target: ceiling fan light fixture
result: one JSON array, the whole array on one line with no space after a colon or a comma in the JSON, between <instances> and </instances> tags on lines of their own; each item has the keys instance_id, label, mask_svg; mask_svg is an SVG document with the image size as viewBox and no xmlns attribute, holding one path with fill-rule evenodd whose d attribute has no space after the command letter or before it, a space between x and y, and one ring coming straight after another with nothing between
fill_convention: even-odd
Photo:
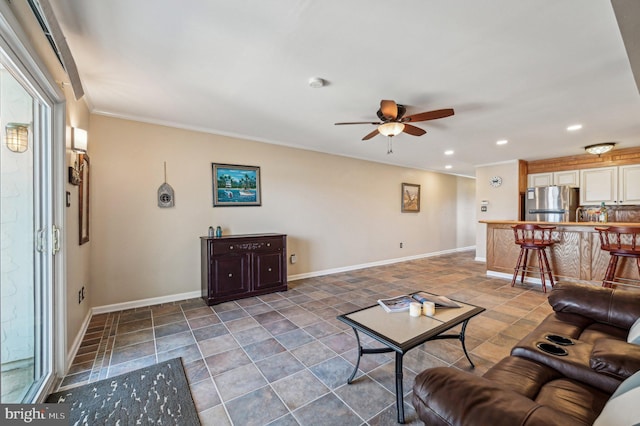
<instances>
[{"instance_id":1,"label":"ceiling fan light fixture","mask_svg":"<svg viewBox=\"0 0 640 426\"><path fill-rule=\"evenodd\" d=\"M385 136L392 137L400 133L404 130L405 125L403 123L395 122L390 122L380 125L378 128L379 133Z\"/></svg>"},{"instance_id":2,"label":"ceiling fan light fixture","mask_svg":"<svg viewBox=\"0 0 640 426\"><path fill-rule=\"evenodd\" d=\"M590 154L599 155L603 154L610 151L614 148L615 144L614 142L605 142L607 143L602 143L591 145L585 147L585 151Z\"/></svg>"}]
</instances>

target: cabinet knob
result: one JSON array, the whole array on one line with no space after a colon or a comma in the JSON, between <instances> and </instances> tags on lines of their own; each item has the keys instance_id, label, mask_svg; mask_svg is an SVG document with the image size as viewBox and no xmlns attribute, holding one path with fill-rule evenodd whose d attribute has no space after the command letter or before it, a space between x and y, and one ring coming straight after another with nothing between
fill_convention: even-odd
<instances>
[{"instance_id":1,"label":"cabinet knob","mask_svg":"<svg viewBox=\"0 0 640 426\"><path fill-rule=\"evenodd\" d=\"M230 250L234 249L234 246L232 245L230 246L229 247Z\"/></svg>"},{"instance_id":2,"label":"cabinet knob","mask_svg":"<svg viewBox=\"0 0 640 426\"><path fill-rule=\"evenodd\" d=\"M266 243L266 246L269 247L270 247L271 244L270 243Z\"/></svg>"},{"instance_id":3,"label":"cabinet knob","mask_svg":"<svg viewBox=\"0 0 640 426\"><path fill-rule=\"evenodd\" d=\"M268 272L271 272L272 270L273 269L269 267L268 270Z\"/></svg>"},{"instance_id":4,"label":"cabinet knob","mask_svg":"<svg viewBox=\"0 0 640 426\"><path fill-rule=\"evenodd\" d=\"M229 278L233 277L233 275L234 274L230 273L228 275Z\"/></svg>"}]
</instances>

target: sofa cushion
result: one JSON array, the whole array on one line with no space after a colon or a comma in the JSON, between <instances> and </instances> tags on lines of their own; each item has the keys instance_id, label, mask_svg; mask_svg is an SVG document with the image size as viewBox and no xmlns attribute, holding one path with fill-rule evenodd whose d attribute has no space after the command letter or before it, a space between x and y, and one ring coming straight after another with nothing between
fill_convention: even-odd
<instances>
[{"instance_id":1,"label":"sofa cushion","mask_svg":"<svg viewBox=\"0 0 640 426\"><path fill-rule=\"evenodd\" d=\"M567 356L559 356L548 353L537 347L538 343L551 343L546 338L549 334L544 327L538 327L514 346L510 354L515 356L530 359L553 369L563 376L589 385L601 390L609 395L615 391L622 381L629 376L620 377L614 374L606 375L593 369L591 365L594 345L573 338L574 344L562 348L567 352ZM635 347L625 342L609 339L613 342L617 342L628 347Z\"/></svg>"},{"instance_id":2,"label":"sofa cushion","mask_svg":"<svg viewBox=\"0 0 640 426\"><path fill-rule=\"evenodd\" d=\"M622 341L627 340L628 330L610 325L599 323L590 318L577 314L561 312L553 312L544 319L536 329L536 333L543 331L549 334L555 334L573 339L577 339L585 343L593 343L598 339L605 337L610 338L616 338Z\"/></svg>"},{"instance_id":3,"label":"sofa cushion","mask_svg":"<svg viewBox=\"0 0 640 426\"><path fill-rule=\"evenodd\" d=\"M640 370L623 382L611 397L600 414L594 422L594 426L625 425L640 424L640 404L637 403L640 401Z\"/></svg>"},{"instance_id":4,"label":"sofa cushion","mask_svg":"<svg viewBox=\"0 0 640 426\"><path fill-rule=\"evenodd\" d=\"M440 367L427 369L416 376L413 392L412 402L420 419L430 426L447 425L476 426L497 425L513 425L542 426L591 425L606 402L609 395L589 386L563 377L552 369L529 360L512 356L502 360L482 377L448 367ZM522 385L522 381L528 381L527 385ZM532 396L526 396L520 391L530 395L536 393ZM520 376L514 376L519 370Z\"/></svg>"},{"instance_id":5,"label":"sofa cushion","mask_svg":"<svg viewBox=\"0 0 640 426\"><path fill-rule=\"evenodd\" d=\"M628 337L627 340L628 343L632 343L638 345L640 345L640 317L639 317L632 326L629 331Z\"/></svg>"},{"instance_id":6,"label":"sofa cushion","mask_svg":"<svg viewBox=\"0 0 640 426\"><path fill-rule=\"evenodd\" d=\"M611 325L628 331L640 315L640 292L636 291L599 287L593 285L570 282L558 282L553 289L548 299L555 312L562 312L576 314L589 318L596 322Z\"/></svg>"},{"instance_id":7,"label":"sofa cushion","mask_svg":"<svg viewBox=\"0 0 640 426\"><path fill-rule=\"evenodd\" d=\"M590 356L590 367L597 372L624 380L640 370L640 346L622 341L607 338L603 338L596 341Z\"/></svg>"}]
</instances>

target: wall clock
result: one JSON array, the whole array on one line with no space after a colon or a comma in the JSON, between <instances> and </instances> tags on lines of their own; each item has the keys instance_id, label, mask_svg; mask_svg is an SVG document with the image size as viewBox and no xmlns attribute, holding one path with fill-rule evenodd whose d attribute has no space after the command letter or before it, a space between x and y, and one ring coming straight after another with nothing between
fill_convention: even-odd
<instances>
[{"instance_id":1,"label":"wall clock","mask_svg":"<svg viewBox=\"0 0 640 426\"><path fill-rule=\"evenodd\" d=\"M501 186L502 182L502 178L499 176L493 176L490 180L489 182L492 187L497 187Z\"/></svg>"}]
</instances>

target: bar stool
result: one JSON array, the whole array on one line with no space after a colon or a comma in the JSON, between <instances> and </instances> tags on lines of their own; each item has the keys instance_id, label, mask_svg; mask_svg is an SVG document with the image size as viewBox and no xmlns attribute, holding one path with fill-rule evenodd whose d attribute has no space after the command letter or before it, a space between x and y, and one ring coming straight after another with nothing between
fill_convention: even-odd
<instances>
[{"instance_id":1,"label":"bar stool","mask_svg":"<svg viewBox=\"0 0 640 426\"><path fill-rule=\"evenodd\" d=\"M520 282L524 282L525 273L530 271L533 268L528 268L527 265L529 250L536 250L538 259L538 266L543 290L546 294L545 274L547 275L552 287L554 286L554 280L545 249L554 243L551 238L554 227L546 227L533 224L522 224L512 226L515 238L515 243L521 247L516 267L514 269L514 274L511 283L512 288L515 284L519 271L521 274Z\"/></svg>"},{"instance_id":2,"label":"bar stool","mask_svg":"<svg viewBox=\"0 0 640 426\"><path fill-rule=\"evenodd\" d=\"M610 253L610 260L602 284L603 287L611 287L616 283L623 284L640 283L639 280L617 277L615 275L619 257L636 259L639 275L640 273L640 227L625 227L611 226L606 228L595 227L599 234L601 245L601 249Z\"/></svg>"}]
</instances>

